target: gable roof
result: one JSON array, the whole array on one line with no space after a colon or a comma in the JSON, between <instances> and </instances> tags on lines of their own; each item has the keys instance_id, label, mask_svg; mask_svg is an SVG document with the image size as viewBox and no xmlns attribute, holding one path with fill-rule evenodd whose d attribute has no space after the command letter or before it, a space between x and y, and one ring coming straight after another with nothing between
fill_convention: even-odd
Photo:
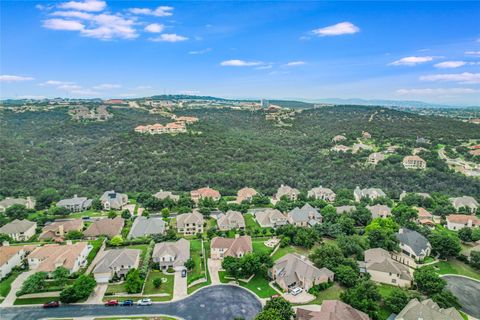
<instances>
[{"instance_id":1,"label":"gable roof","mask_svg":"<svg viewBox=\"0 0 480 320\"><path fill-rule=\"evenodd\" d=\"M291 196L295 196L301 193L300 192L298 189L290 187L291 186L285 185L281 185L278 189L276 194L276 198L279 199L283 196L285 195L289 197Z\"/></svg>"},{"instance_id":2,"label":"gable roof","mask_svg":"<svg viewBox=\"0 0 480 320\"><path fill-rule=\"evenodd\" d=\"M217 224L220 229L225 229L230 228L228 229L239 228L244 228L245 226L245 220L241 212L231 210L227 210L226 214L221 214L217 220Z\"/></svg>"},{"instance_id":3,"label":"gable roof","mask_svg":"<svg viewBox=\"0 0 480 320\"><path fill-rule=\"evenodd\" d=\"M391 214L391 209L387 206L378 204L373 206L369 206L365 207L372 213L372 219L379 218L377 217L390 216Z\"/></svg>"},{"instance_id":4,"label":"gable roof","mask_svg":"<svg viewBox=\"0 0 480 320\"><path fill-rule=\"evenodd\" d=\"M255 189L247 187L244 187L237 192L237 201L240 202L246 199L254 196L258 193Z\"/></svg>"},{"instance_id":5,"label":"gable roof","mask_svg":"<svg viewBox=\"0 0 480 320\"><path fill-rule=\"evenodd\" d=\"M130 238L141 237L154 234L163 234L166 228L166 224L162 218L156 217L148 217L140 216L142 217L137 217L133 223L132 227L128 236Z\"/></svg>"},{"instance_id":6,"label":"gable roof","mask_svg":"<svg viewBox=\"0 0 480 320\"><path fill-rule=\"evenodd\" d=\"M265 225L274 224L278 221L286 222L287 218L286 216L282 214L279 210L270 208L260 211L256 211L254 214L256 219L260 225Z\"/></svg>"},{"instance_id":7,"label":"gable roof","mask_svg":"<svg viewBox=\"0 0 480 320\"><path fill-rule=\"evenodd\" d=\"M120 234L122 229L124 225L124 219L120 217L116 217L112 219L105 218L107 219L102 219L94 221L85 231L84 234L87 237L92 237L96 236L105 235L109 237L113 237Z\"/></svg>"},{"instance_id":8,"label":"gable roof","mask_svg":"<svg viewBox=\"0 0 480 320\"><path fill-rule=\"evenodd\" d=\"M34 226L36 226L36 223L25 219L26 220L20 220L16 219L11 222L6 224L0 228L0 233L9 234L13 234L25 232L27 231Z\"/></svg>"},{"instance_id":9,"label":"gable roof","mask_svg":"<svg viewBox=\"0 0 480 320\"><path fill-rule=\"evenodd\" d=\"M364 254L365 258L365 263L367 271L372 270L389 273L399 274L401 279L408 280L412 281L412 277L409 271L408 267L392 259L389 252L384 249L380 248L367 249Z\"/></svg>"},{"instance_id":10,"label":"gable roof","mask_svg":"<svg viewBox=\"0 0 480 320\"><path fill-rule=\"evenodd\" d=\"M418 218L421 219L432 219L432 214L424 208L422 207L417 207L418 214Z\"/></svg>"},{"instance_id":11,"label":"gable roof","mask_svg":"<svg viewBox=\"0 0 480 320\"><path fill-rule=\"evenodd\" d=\"M456 208L464 207L477 208L479 205L475 198L474 198L470 196L461 196L463 197L450 198L450 200L453 206Z\"/></svg>"},{"instance_id":12,"label":"gable roof","mask_svg":"<svg viewBox=\"0 0 480 320\"><path fill-rule=\"evenodd\" d=\"M206 197L215 198L220 198L221 195L220 195L219 191L216 190L209 187L205 187L201 188L191 191L191 195L193 196L197 196L203 198L208 198Z\"/></svg>"},{"instance_id":13,"label":"gable roof","mask_svg":"<svg viewBox=\"0 0 480 320\"><path fill-rule=\"evenodd\" d=\"M395 237L399 240L399 242L411 248L417 256L418 256L429 247L429 241L422 235L416 231L411 230L406 228L401 228Z\"/></svg>"},{"instance_id":14,"label":"gable roof","mask_svg":"<svg viewBox=\"0 0 480 320\"><path fill-rule=\"evenodd\" d=\"M59 229L63 227L63 232L66 233L70 231L79 230L83 229L83 220L81 219L72 219L74 220L55 221L47 225L45 225L40 236L39 235L39 239L53 238L56 236L55 234Z\"/></svg>"},{"instance_id":15,"label":"gable roof","mask_svg":"<svg viewBox=\"0 0 480 320\"><path fill-rule=\"evenodd\" d=\"M320 311L313 311L305 309L299 308L297 310L296 316L295 320L368 320L370 319L368 315L339 300L323 300Z\"/></svg>"},{"instance_id":16,"label":"gable roof","mask_svg":"<svg viewBox=\"0 0 480 320\"><path fill-rule=\"evenodd\" d=\"M113 249L111 250L107 250L102 257L95 267L92 273L100 273L111 272L115 268L121 268L121 266L134 266L136 262L139 258L141 250L137 249Z\"/></svg>"},{"instance_id":17,"label":"gable roof","mask_svg":"<svg viewBox=\"0 0 480 320\"><path fill-rule=\"evenodd\" d=\"M2 266L7 262L14 256L19 252L23 250L25 252L29 252L33 250L36 246L34 245L25 245L23 246L0 246L0 266Z\"/></svg>"},{"instance_id":18,"label":"gable roof","mask_svg":"<svg viewBox=\"0 0 480 320\"><path fill-rule=\"evenodd\" d=\"M74 267L76 261L84 249L88 246L88 242L78 242L74 244L61 245L55 244L48 244L41 247L38 247L29 254L28 259L37 259L41 261L38 266L37 271L44 271L49 272L53 271L60 265L70 270Z\"/></svg>"},{"instance_id":19,"label":"gable roof","mask_svg":"<svg viewBox=\"0 0 480 320\"><path fill-rule=\"evenodd\" d=\"M86 198L88 197L77 197L76 195L72 198L64 199L60 200L57 204L57 206L73 206L78 205L84 207L88 207L91 205L92 201L93 200Z\"/></svg>"},{"instance_id":20,"label":"gable roof","mask_svg":"<svg viewBox=\"0 0 480 320\"><path fill-rule=\"evenodd\" d=\"M251 252L253 251L251 237L249 236L241 236L234 238L214 237L211 242L211 248L216 249L222 249L220 248L226 249L224 256L237 256L237 254L241 252L244 253Z\"/></svg>"},{"instance_id":21,"label":"gable roof","mask_svg":"<svg viewBox=\"0 0 480 320\"><path fill-rule=\"evenodd\" d=\"M462 320L463 318L458 311L454 308L442 309L434 302L430 299L425 300L420 302L416 299L412 299L394 319L397 320L416 320L420 319L425 320Z\"/></svg>"},{"instance_id":22,"label":"gable roof","mask_svg":"<svg viewBox=\"0 0 480 320\"><path fill-rule=\"evenodd\" d=\"M354 191L354 194L358 196L360 198L368 197L371 198L382 197L386 197L386 195L381 189L377 188L367 188L361 189L357 186Z\"/></svg>"},{"instance_id":23,"label":"gable roof","mask_svg":"<svg viewBox=\"0 0 480 320\"><path fill-rule=\"evenodd\" d=\"M195 212L182 214L178 215L176 219L177 227L183 227L185 224L190 223L203 224L204 219L202 214L196 211Z\"/></svg>"},{"instance_id":24,"label":"gable roof","mask_svg":"<svg viewBox=\"0 0 480 320\"><path fill-rule=\"evenodd\" d=\"M190 257L190 242L183 238L182 238L175 242L163 242L155 244L152 257L155 258L159 258L165 255L169 255L173 256L175 260L174 266L180 266L184 264Z\"/></svg>"},{"instance_id":25,"label":"gable roof","mask_svg":"<svg viewBox=\"0 0 480 320\"><path fill-rule=\"evenodd\" d=\"M288 217L292 219L295 222L309 222L312 220L318 220L322 218L322 216L318 211L318 210L314 208L309 204L307 203L301 208L296 207L288 213Z\"/></svg>"},{"instance_id":26,"label":"gable roof","mask_svg":"<svg viewBox=\"0 0 480 320\"><path fill-rule=\"evenodd\" d=\"M467 224L470 220L472 221L472 225L480 225L480 219L475 216L476 215L456 214L451 214L446 217L446 220L451 223L463 224Z\"/></svg>"},{"instance_id":27,"label":"gable roof","mask_svg":"<svg viewBox=\"0 0 480 320\"><path fill-rule=\"evenodd\" d=\"M283 279L286 285L288 286L296 282L300 279L308 279L312 280L317 278L323 275L330 277L335 274L327 268L318 269L312 262L306 258L299 255L295 253L289 253L283 257L278 260L273 267L275 271L277 279Z\"/></svg>"}]
</instances>

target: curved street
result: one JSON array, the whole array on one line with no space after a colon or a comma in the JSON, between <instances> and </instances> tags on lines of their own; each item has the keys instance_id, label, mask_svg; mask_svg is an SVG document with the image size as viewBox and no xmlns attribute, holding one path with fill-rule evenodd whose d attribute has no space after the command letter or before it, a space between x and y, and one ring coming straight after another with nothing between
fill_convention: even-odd
<instances>
[{"instance_id":1,"label":"curved street","mask_svg":"<svg viewBox=\"0 0 480 320\"><path fill-rule=\"evenodd\" d=\"M476 318L480 318L480 281L476 281L471 279L459 276L451 275L441 277L447 281L447 287L458 299L461 305L463 310L470 315Z\"/></svg>"},{"instance_id":2,"label":"curved street","mask_svg":"<svg viewBox=\"0 0 480 320\"><path fill-rule=\"evenodd\" d=\"M0 309L0 316L2 320L19 319L17 320L30 319L40 319L50 317L61 318L89 316L99 317L104 316L149 315L161 314L174 316L182 318L186 320L208 320L212 319L221 320L231 320L237 317L241 317L247 320L254 318L257 313L261 311L262 306L260 301L250 292L240 287L225 285L207 287L182 300L168 303L155 303L151 306L113 307L106 307L102 305L75 305L63 306L53 309L44 309L39 306L25 307L12 307Z\"/></svg>"}]
</instances>

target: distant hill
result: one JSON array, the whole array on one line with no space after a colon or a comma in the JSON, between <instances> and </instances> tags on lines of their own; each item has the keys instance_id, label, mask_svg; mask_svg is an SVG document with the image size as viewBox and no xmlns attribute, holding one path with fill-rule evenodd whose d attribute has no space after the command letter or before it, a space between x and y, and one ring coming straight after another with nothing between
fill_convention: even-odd
<instances>
[{"instance_id":1,"label":"distant hill","mask_svg":"<svg viewBox=\"0 0 480 320\"><path fill-rule=\"evenodd\" d=\"M381 106L404 107L432 108L450 108L454 107L459 108L463 108L467 106L462 106L442 104L437 104L411 100L397 100L361 99L354 98L350 99L332 98L327 98L325 99L316 99L313 101L320 103L326 103L340 105L366 105Z\"/></svg>"}]
</instances>

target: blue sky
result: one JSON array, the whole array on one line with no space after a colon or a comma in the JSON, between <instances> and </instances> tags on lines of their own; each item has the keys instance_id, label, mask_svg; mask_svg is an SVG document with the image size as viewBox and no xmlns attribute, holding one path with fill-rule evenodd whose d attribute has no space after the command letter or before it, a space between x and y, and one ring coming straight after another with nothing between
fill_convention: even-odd
<instances>
[{"instance_id":1,"label":"blue sky","mask_svg":"<svg viewBox=\"0 0 480 320\"><path fill-rule=\"evenodd\" d=\"M72 0L68 1L1 1L1 34L0 81L2 98L27 97L133 97L167 93L185 93L226 97L322 99L327 98L349 98L415 100L451 104L480 104L480 2L392 2L388 1L352 2L236 2L185 2Z\"/></svg>"}]
</instances>

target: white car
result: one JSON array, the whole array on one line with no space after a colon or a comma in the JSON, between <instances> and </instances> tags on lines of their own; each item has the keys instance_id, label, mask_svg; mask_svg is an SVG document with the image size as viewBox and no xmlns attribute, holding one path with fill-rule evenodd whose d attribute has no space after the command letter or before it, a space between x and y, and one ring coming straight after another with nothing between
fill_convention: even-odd
<instances>
[{"instance_id":1,"label":"white car","mask_svg":"<svg viewBox=\"0 0 480 320\"><path fill-rule=\"evenodd\" d=\"M303 291L303 289L299 287L294 287L296 288L291 289L290 293L295 296L299 294Z\"/></svg>"},{"instance_id":2,"label":"white car","mask_svg":"<svg viewBox=\"0 0 480 320\"><path fill-rule=\"evenodd\" d=\"M142 299L137 301L137 305L142 306L147 306L152 305L152 303L151 299L147 298Z\"/></svg>"}]
</instances>

